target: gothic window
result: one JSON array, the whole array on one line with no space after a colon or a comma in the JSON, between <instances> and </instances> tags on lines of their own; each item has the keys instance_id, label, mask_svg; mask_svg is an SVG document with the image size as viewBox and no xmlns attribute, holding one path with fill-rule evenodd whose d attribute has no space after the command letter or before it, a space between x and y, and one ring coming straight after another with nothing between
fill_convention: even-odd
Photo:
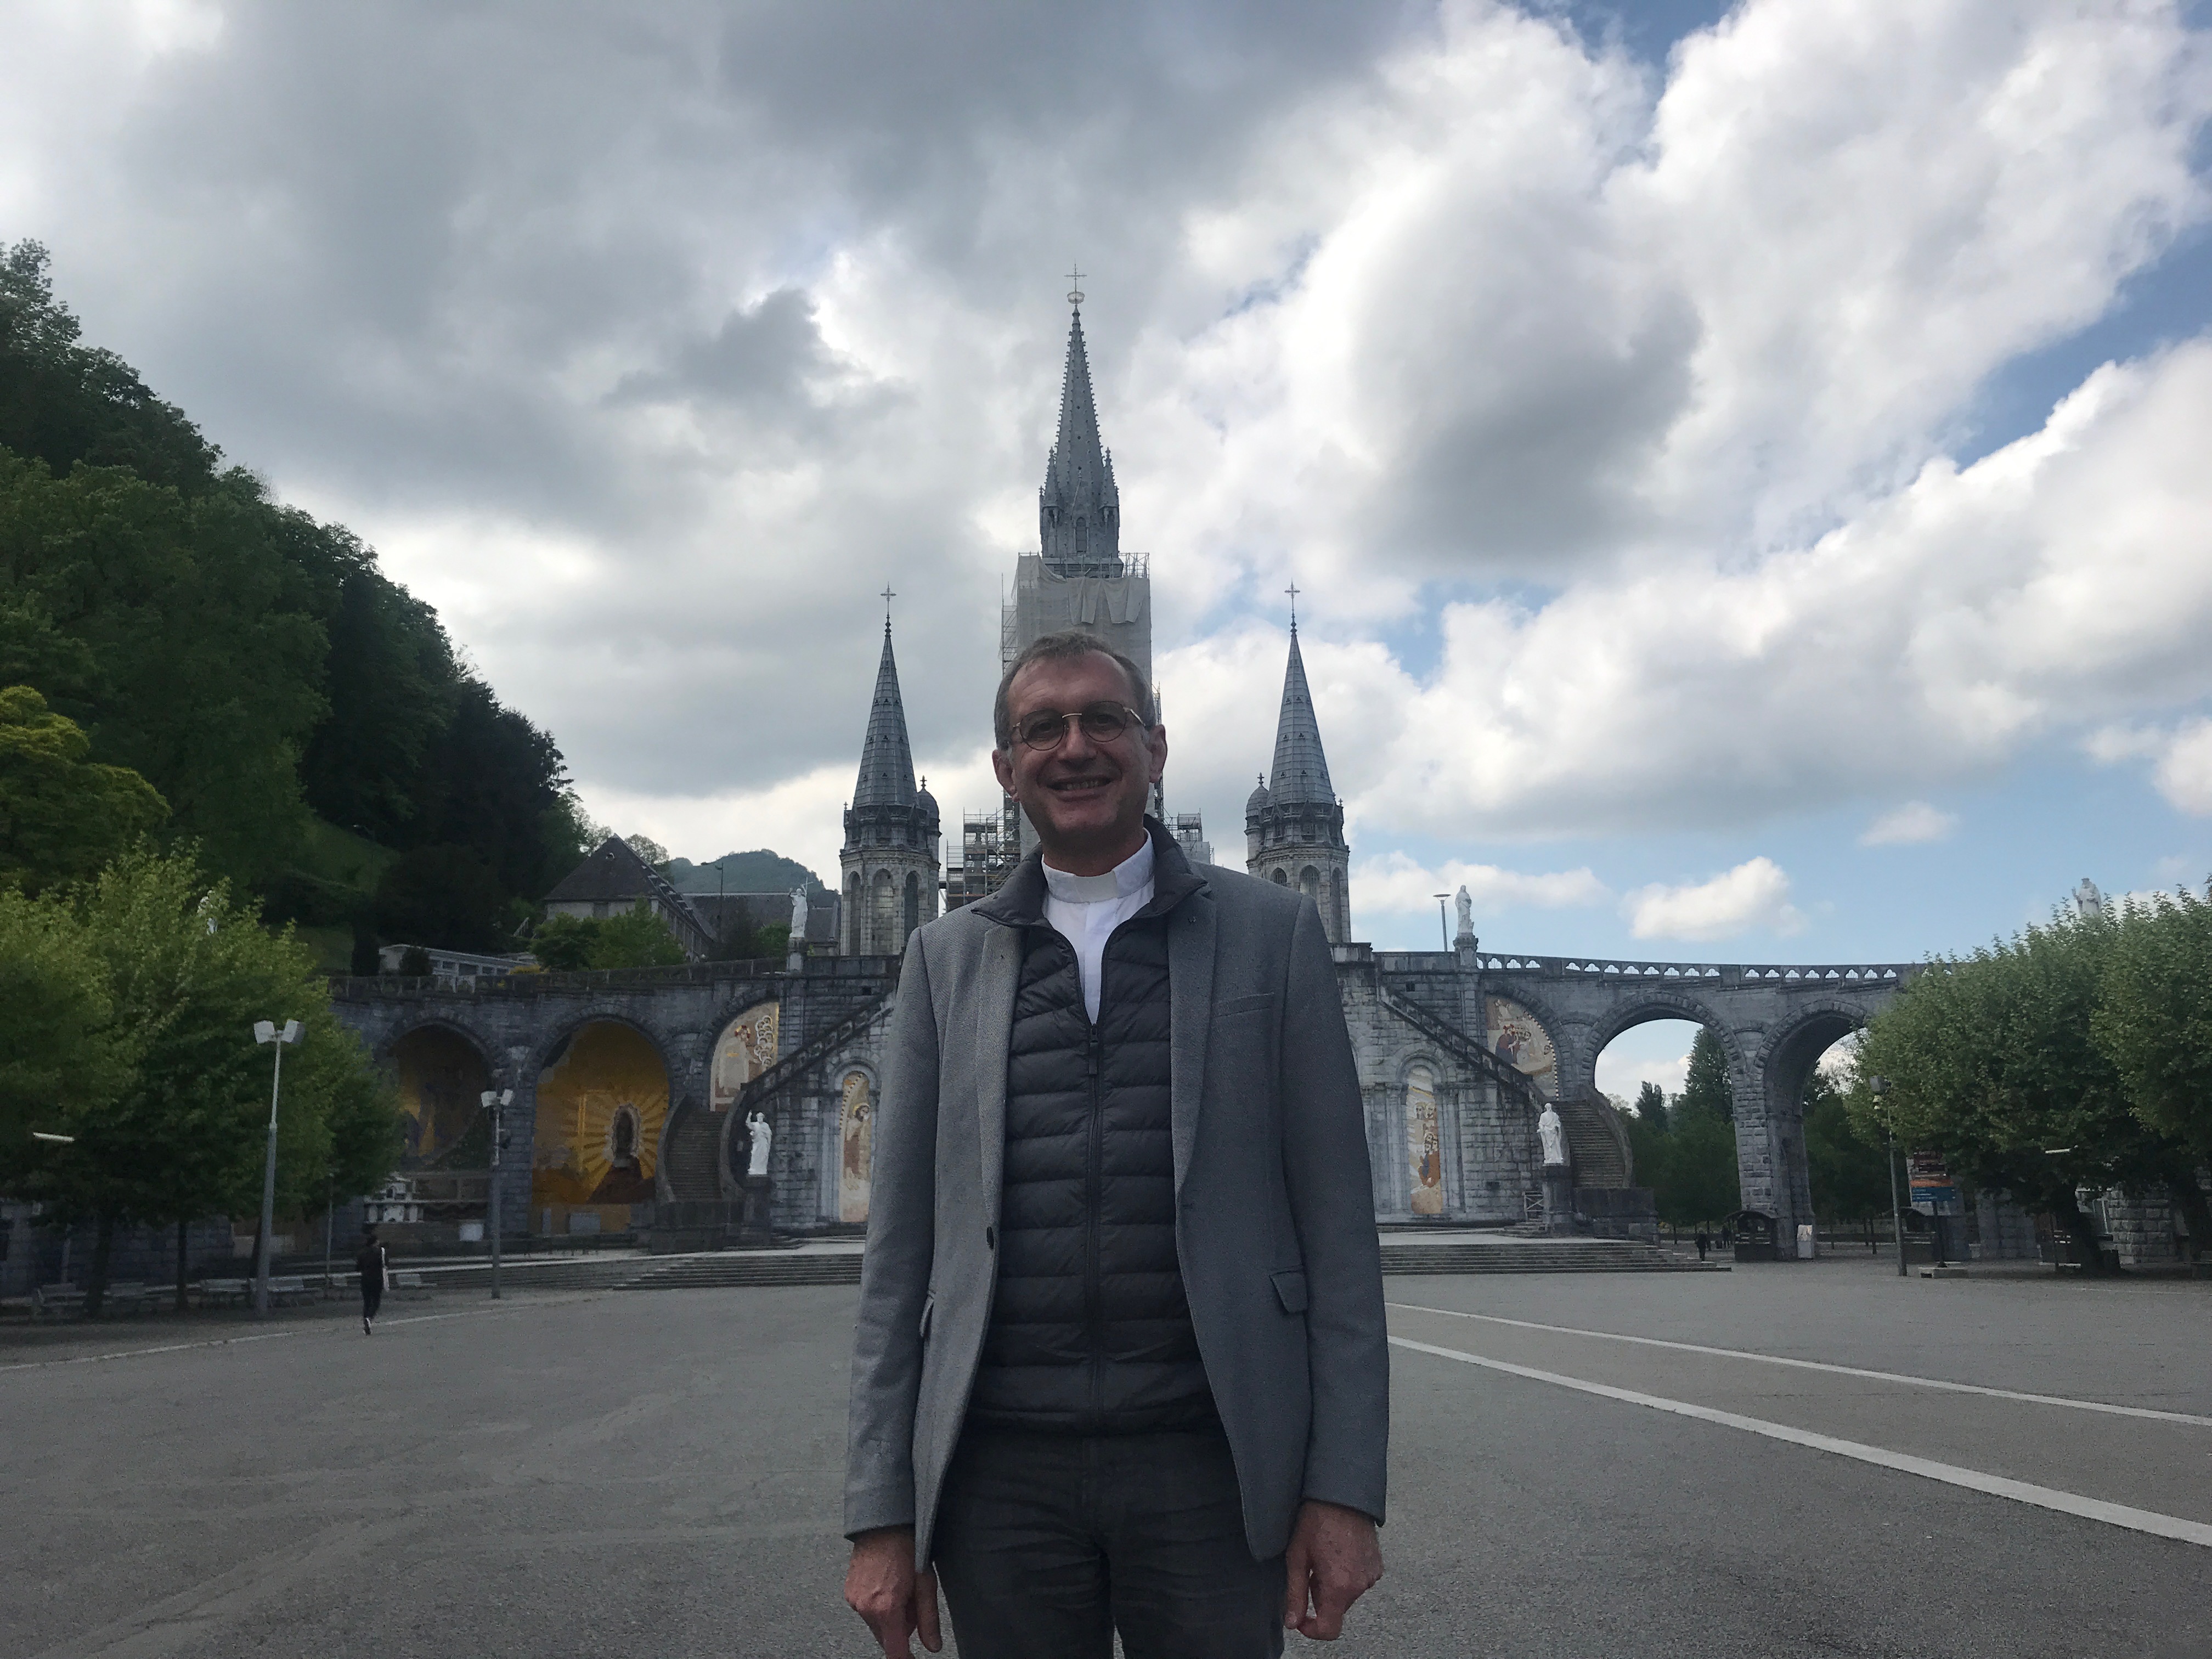
<instances>
[{"instance_id":1,"label":"gothic window","mask_svg":"<svg viewBox=\"0 0 2212 1659\"><path fill-rule=\"evenodd\" d=\"M1283 869L1279 867L1272 872L1272 878L1276 884L1288 885L1287 872Z\"/></svg>"},{"instance_id":2,"label":"gothic window","mask_svg":"<svg viewBox=\"0 0 2212 1659\"><path fill-rule=\"evenodd\" d=\"M904 897L903 928L900 937L901 949L906 937L911 934L920 924L921 890L918 872L909 872L906 878Z\"/></svg>"}]
</instances>

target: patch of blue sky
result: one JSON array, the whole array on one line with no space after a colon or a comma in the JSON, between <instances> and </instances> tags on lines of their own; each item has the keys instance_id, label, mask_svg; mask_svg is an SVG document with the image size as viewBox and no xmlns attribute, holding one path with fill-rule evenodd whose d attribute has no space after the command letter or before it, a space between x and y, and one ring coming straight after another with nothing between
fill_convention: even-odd
<instances>
[{"instance_id":1,"label":"patch of blue sky","mask_svg":"<svg viewBox=\"0 0 2212 1659\"><path fill-rule=\"evenodd\" d=\"M1957 821L1945 838L1915 843L1863 845L1869 826L1900 801L1863 804L1732 830L1666 832L1484 845L1409 838L1354 842L1354 861L1397 849L1433 870L1454 857L1530 874L1589 868L1613 895L1596 903L1555 907L1525 904L1479 908L1475 923L1485 950L1545 955L1605 955L1641 961L1800 963L1909 961L1972 948L2046 919L2085 874L2112 895L2203 883L2212 872L2212 821L2182 815L2156 793L2140 763L2100 766L2070 747L2053 744L1992 779L1954 789L1921 791L1920 800ZM1794 932L1756 926L1732 937L1709 940L1633 936L1630 897L1644 886L1698 884L1759 856L1773 860L1790 877ZM1396 915L1362 909L1354 880L1355 930L1385 948L1436 949L1438 932L1434 913Z\"/></svg>"}]
</instances>

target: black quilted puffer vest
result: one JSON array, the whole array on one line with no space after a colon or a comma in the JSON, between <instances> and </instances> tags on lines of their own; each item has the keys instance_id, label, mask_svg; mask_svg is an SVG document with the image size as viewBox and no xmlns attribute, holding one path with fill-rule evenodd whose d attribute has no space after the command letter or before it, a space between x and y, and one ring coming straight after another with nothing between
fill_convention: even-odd
<instances>
[{"instance_id":1,"label":"black quilted puffer vest","mask_svg":"<svg viewBox=\"0 0 2212 1659\"><path fill-rule=\"evenodd\" d=\"M1116 930L1104 950L1099 1020L1094 1027L1085 1013L1074 948L1041 917L1042 877L1026 866L989 903L1024 932L1024 951L1008 1060L1004 1176L994 1306L969 1404L969 1420L993 1425L1088 1434L1129 1433L1211 1423L1216 1415L1188 1308L1176 1250L1170 1089L1169 912L1200 884L1164 835L1155 835L1155 900Z\"/></svg>"}]
</instances>

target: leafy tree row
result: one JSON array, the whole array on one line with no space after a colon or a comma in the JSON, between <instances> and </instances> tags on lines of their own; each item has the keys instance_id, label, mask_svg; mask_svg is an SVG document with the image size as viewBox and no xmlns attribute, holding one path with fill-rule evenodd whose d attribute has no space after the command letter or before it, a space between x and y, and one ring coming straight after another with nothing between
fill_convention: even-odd
<instances>
[{"instance_id":1,"label":"leafy tree row","mask_svg":"<svg viewBox=\"0 0 2212 1659\"><path fill-rule=\"evenodd\" d=\"M0 250L0 686L27 686L82 732L94 762L137 772L165 801L169 842L195 842L204 864L276 918L355 932L363 957L378 933L458 948L499 948L532 902L580 856L582 824L555 743L467 669L431 609L380 572L374 554L349 532L276 502L261 480L224 460L182 411L156 398L120 357L80 343L78 322L52 293L45 250L24 241ZM349 878L313 855L316 818L402 855L378 880Z\"/></svg>"},{"instance_id":2,"label":"leafy tree row","mask_svg":"<svg viewBox=\"0 0 2212 1659\"><path fill-rule=\"evenodd\" d=\"M1899 1144L1941 1151L1961 1185L2002 1189L2078 1237L2087 1232L2075 1198L2079 1188L2169 1194L2200 1243L2212 1236L2199 1170L2212 1161L2212 903L2186 892L2114 915L2063 916L1965 957L1931 963L1869 1026L1857 1055L1862 1079L1884 1078L1887 1091L1878 1102L1869 1087L1854 1090L1848 1103L1856 1127L1870 1137L1893 1125Z\"/></svg>"},{"instance_id":3,"label":"leafy tree row","mask_svg":"<svg viewBox=\"0 0 2212 1659\"><path fill-rule=\"evenodd\" d=\"M286 933L270 933L222 880L210 878L190 856L138 848L113 858L94 880L38 896L0 890L0 1192L40 1203L56 1224L95 1224L87 1304L97 1312L117 1228L130 1224L179 1225L201 1215L254 1212L260 1203L272 1058L251 1036L255 1021L299 1019L303 1039L286 1054L278 1144L277 1196L281 1208L312 1212L376 1187L398 1163L402 1125L390 1085L329 1008L327 988L308 951ZM35 1139L38 1133L70 1138L67 1145Z\"/></svg>"}]
</instances>

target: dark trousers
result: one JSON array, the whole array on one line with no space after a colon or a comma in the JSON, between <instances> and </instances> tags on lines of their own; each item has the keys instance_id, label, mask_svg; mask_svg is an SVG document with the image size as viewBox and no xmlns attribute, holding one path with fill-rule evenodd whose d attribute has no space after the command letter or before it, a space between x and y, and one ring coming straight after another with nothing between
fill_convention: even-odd
<instances>
[{"instance_id":1,"label":"dark trousers","mask_svg":"<svg viewBox=\"0 0 2212 1659\"><path fill-rule=\"evenodd\" d=\"M361 1285L363 1317L373 1319L378 1313L384 1288L381 1281L364 1274Z\"/></svg>"},{"instance_id":2,"label":"dark trousers","mask_svg":"<svg viewBox=\"0 0 2212 1659\"><path fill-rule=\"evenodd\" d=\"M933 1555L963 1659L1107 1659L1117 1629L1127 1659L1272 1659L1282 1652L1285 1571L1282 1556L1255 1562L1246 1546L1238 1489L1228 1444L1218 1431L1083 1437L969 1427L960 1440L940 1500Z\"/></svg>"}]
</instances>

